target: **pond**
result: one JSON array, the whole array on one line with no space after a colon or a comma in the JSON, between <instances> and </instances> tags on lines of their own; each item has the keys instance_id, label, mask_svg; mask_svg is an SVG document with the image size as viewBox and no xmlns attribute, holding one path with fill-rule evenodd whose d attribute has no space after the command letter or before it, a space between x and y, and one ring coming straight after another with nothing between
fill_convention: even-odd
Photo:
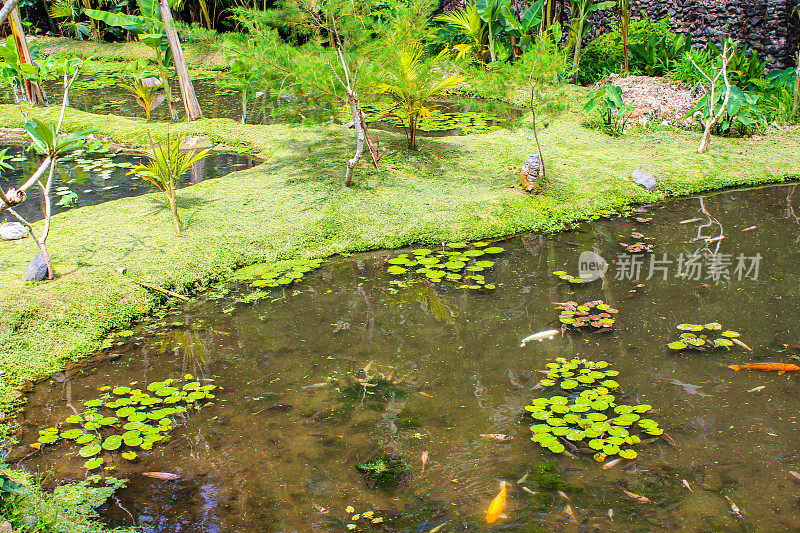
<instances>
[{"instance_id":1,"label":"pond","mask_svg":"<svg viewBox=\"0 0 800 533\"><path fill-rule=\"evenodd\" d=\"M523 115L522 110L501 101L470 98L461 98L453 100L434 102L436 109L420 124L420 135L431 137L476 133L482 133L507 126ZM352 119L346 106L333 110L326 106L299 105L298 103L261 96L248 101L248 124L300 123L349 123ZM76 87L70 93L71 105L79 110L101 114L111 114L145 118L145 112L135 101L132 95L118 84L101 83L91 89ZM241 93L225 87L213 80L198 79L193 82L198 100L205 117L241 120ZM392 106L387 101L378 101L362 106L369 124L372 128L403 133L402 122L395 117L384 117ZM52 104L60 104L61 85L49 81L44 87ZM169 121L168 107L163 103L154 109L152 115L152 120ZM14 100L9 88L2 91L2 101L10 103ZM176 102L176 109L181 117L184 112L182 103ZM91 86L91 79L82 79L85 86ZM179 89L175 87L172 94L179 95Z\"/></svg>"},{"instance_id":2,"label":"pond","mask_svg":"<svg viewBox=\"0 0 800 533\"><path fill-rule=\"evenodd\" d=\"M111 151L106 149L96 152L80 152L60 161L57 167L52 192L54 214L70 209L97 204L125 197L136 196L157 191L153 185L141 179L127 175L133 165L150 160L145 156ZM211 151L207 157L193 165L192 169L179 179L179 189L207 180L220 177L235 171L252 167L257 163L249 155ZM0 176L0 187L4 190L21 186L39 167L39 159L35 152L26 150L20 145L0 145L0 150L7 148L13 170L4 170ZM14 210L31 222L44 219L44 203L39 187L28 188L28 199ZM1 213L0 223L17 220L11 213Z\"/></svg>"},{"instance_id":3,"label":"pond","mask_svg":"<svg viewBox=\"0 0 800 533\"><path fill-rule=\"evenodd\" d=\"M111 525L136 525L148 532L283 531L362 531L477 531L790 530L800 525L797 437L800 402L800 381L789 373L733 371L727 365L765 361L791 363L798 353L800 195L794 185L737 191L642 208L630 217L597 221L555 236L524 234L490 245L505 248L481 274L494 290L461 289L458 282L431 282L412 273L389 275L389 259L409 250L375 252L331 259L290 286L253 288L243 284L217 289L121 336L116 346L34 387L21 421L23 445L11 452L26 469L51 473L50 480L82 479L86 474L76 446L62 442L31 451L41 429L63 422L77 405L119 385L144 388L148 383L185 376L219 386L213 405L180 416L167 444L160 442L132 463L105 452L112 474L131 481L102 512ZM607 468L580 450L557 455L531 441L531 421L523 415L534 398L555 394L537 387L549 362L574 356L613 364L619 403L652 405L649 415L667 434L634 447L639 457ZM601 300L619 311L613 327L594 332L567 332L519 346L523 337L558 326L558 303ZM703 352L673 351L666 346L680 335L677 325L710 323L741 333L741 345ZM382 456L404 459L410 469L394 488L377 486L355 467ZM564 271L577 277L581 252L599 253L610 265L602 279L570 284L551 272ZM503 479L508 483L507 517L487 526L484 516ZM653 253L628 255L624 246L651 245ZM150 471L178 474L178 480L160 480L142 475ZM731 501L744 515L731 514ZM649 499L638 501L623 491Z\"/></svg>"}]
</instances>

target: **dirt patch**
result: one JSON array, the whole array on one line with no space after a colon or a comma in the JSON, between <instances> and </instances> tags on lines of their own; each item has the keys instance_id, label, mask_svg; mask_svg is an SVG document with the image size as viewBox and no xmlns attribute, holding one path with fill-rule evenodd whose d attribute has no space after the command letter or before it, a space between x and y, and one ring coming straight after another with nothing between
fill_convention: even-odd
<instances>
[{"instance_id":1,"label":"dirt patch","mask_svg":"<svg viewBox=\"0 0 800 533\"><path fill-rule=\"evenodd\" d=\"M613 74L605 81L621 88L624 100L635 108L629 120L631 124L645 124L651 120L666 121L674 125L686 127L692 124L692 120L683 118L695 107L697 101L701 95L694 90L686 87L679 82L656 77L642 76L631 76L621 77L617 74Z\"/></svg>"}]
</instances>

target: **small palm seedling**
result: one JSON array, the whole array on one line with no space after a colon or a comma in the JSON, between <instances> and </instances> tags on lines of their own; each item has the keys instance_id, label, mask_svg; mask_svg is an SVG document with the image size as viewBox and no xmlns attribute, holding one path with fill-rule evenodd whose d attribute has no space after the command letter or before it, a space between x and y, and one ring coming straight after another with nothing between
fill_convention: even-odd
<instances>
[{"instance_id":1,"label":"small palm seedling","mask_svg":"<svg viewBox=\"0 0 800 533\"><path fill-rule=\"evenodd\" d=\"M409 146L415 149L417 128L420 120L430 115L432 110L435 106L428 103L434 98L454 88L465 79L460 76L454 75L446 76L438 67L448 52L445 51L429 61L423 61L423 50L421 46L415 45L399 51L399 61L394 61L387 67L386 82L379 83L376 92L389 95L397 105L395 113L404 120L409 132Z\"/></svg>"},{"instance_id":2,"label":"small palm seedling","mask_svg":"<svg viewBox=\"0 0 800 533\"><path fill-rule=\"evenodd\" d=\"M150 162L146 164L137 164L128 174L133 174L155 185L164 196L169 206L173 221L176 236L181 236L181 229L177 206L176 190L179 178L185 173L191 169L192 165L208 155L209 150L181 152L181 147L184 137L173 139L168 135L165 143L157 145L151 140L153 153L150 157Z\"/></svg>"},{"instance_id":3,"label":"small palm seedling","mask_svg":"<svg viewBox=\"0 0 800 533\"><path fill-rule=\"evenodd\" d=\"M157 106L156 101L158 93L163 84L159 83L155 84L146 83L143 78L135 78L131 84L120 84L120 86L130 92L134 97L137 103L144 109L147 119L150 119L153 108Z\"/></svg>"}]
</instances>

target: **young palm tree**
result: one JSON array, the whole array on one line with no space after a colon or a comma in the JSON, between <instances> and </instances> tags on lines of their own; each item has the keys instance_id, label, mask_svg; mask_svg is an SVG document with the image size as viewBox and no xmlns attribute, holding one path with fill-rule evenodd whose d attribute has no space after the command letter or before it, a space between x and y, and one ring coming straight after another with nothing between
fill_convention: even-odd
<instances>
[{"instance_id":1,"label":"young palm tree","mask_svg":"<svg viewBox=\"0 0 800 533\"><path fill-rule=\"evenodd\" d=\"M457 58L460 59L464 57L471 56L484 63L490 59L489 54L489 38L488 25L482 20L474 3L470 3L463 9L457 10L437 16L434 20L444 23L460 31L471 42L454 45L453 49L458 52Z\"/></svg>"},{"instance_id":2,"label":"young palm tree","mask_svg":"<svg viewBox=\"0 0 800 533\"><path fill-rule=\"evenodd\" d=\"M386 81L378 84L376 92L389 95L397 104L395 113L404 120L408 128L409 144L410 148L416 148L416 133L420 119L429 116L434 106L428 103L434 98L457 86L463 81L464 77L456 75L447 76L437 68L448 51L444 51L429 61L423 61L423 48L418 44L399 50L399 59L388 65L385 74Z\"/></svg>"},{"instance_id":3,"label":"young palm tree","mask_svg":"<svg viewBox=\"0 0 800 533\"><path fill-rule=\"evenodd\" d=\"M202 159L208 154L209 150L205 150L197 152L181 152L181 146L183 142L183 136L174 140L168 135L165 143L157 145L151 140L153 154L149 163L135 165L128 174L134 174L156 186L165 197L172 215L174 228L176 236L181 236L181 229L177 206L176 192L178 179L185 173L190 170L193 164Z\"/></svg>"}]
</instances>

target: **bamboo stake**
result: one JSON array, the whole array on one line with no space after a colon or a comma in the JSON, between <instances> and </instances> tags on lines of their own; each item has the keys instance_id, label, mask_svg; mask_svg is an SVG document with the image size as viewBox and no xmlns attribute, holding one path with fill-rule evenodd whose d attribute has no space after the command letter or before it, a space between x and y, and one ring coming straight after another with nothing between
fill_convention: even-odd
<instances>
[{"instance_id":1,"label":"bamboo stake","mask_svg":"<svg viewBox=\"0 0 800 533\"><path fill-rule=\"evenodd\" d=\"M202 112L198 103L188 69L182 47L181 46L178 35L174 28L172 15L168 0L160 0L159 3L160 10L165 27L165 30L170 46L181 92L188 121L196 120L202 117Z\"/></svg>"}]
</instances>

